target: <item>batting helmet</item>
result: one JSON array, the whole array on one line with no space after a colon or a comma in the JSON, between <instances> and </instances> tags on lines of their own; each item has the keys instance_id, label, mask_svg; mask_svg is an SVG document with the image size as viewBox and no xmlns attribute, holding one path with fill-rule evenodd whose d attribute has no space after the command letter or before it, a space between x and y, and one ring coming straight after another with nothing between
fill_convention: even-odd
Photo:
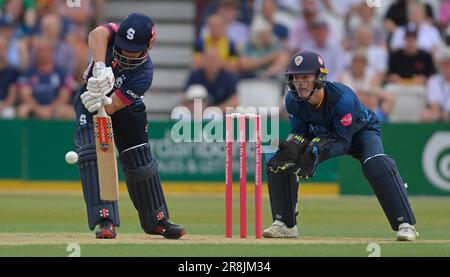
<instances>
[{"instance_id":1,"label":"batting helmet","mask_svg":"<svg viewBox=\"0 0 450 277\"><path fill-rule=\"evenodd\" d=\"M314 52L305 50L294 55L291 59L287 70L285 74L286 80L286 84L289 91L295 91L294 95L302 101L307 101L311 97L314 92L323 88L325 84L328 71L325 67L325 63L321 56ZM315 74L316 77L314 81L314 85L313 89L308 97L300 97L297 92L296 88L293 81L294 75L298 74Z\"/></svg>"},{"instance_id":2,"label":"batting helmet","mask_svg":"<svg viewBox=\"0 0 450 277\"><path fill-rule=\"evenodd\" d=\"M115 37L113 49L113 54L114 58L123 69L132 69L146 62L149 56L149 52L153 45L156 39L156 28L151 18L143 14L136 13L132 13L122 21ZM141 56L137 58L128 57L122 53L122 50L129 52L136 53L142 52Z\"/></svg>"}]
</instances>

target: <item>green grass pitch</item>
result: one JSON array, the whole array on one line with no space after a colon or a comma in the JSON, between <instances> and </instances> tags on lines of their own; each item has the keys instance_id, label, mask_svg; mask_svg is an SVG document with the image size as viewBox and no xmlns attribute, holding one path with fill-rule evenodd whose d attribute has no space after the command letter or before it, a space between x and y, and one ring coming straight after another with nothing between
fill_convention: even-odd
<instances>
[{"instance_id":1,"label":"green grass pitch","mask_svg":"<svg viewBox=\"0 0 450 277\"><path fill-rule=\"evenodd\" d=\"M224 198L220 195L208 194L168 194L167 198L172 220L187 227L187 235L178 241L170 241L158 237L145 235L141 230L136 213L128 196L122 193L120 204L121 223L116 240L95 240L92 232L88 231L84 202L81 193L55 192L8 192L2 191L0 197L0 256L46 256L65 257L72 253L66 249L69 243L78 243L81 257L94 256L176 256L180 257L203 256L209 257L216 256L236 257L241 256L261 256L265 257L286 256L345 256L368 257L372 252L367 250L370 243L378 243L381 256L450 256L450 198L428 197L410 197L418 222L416 226L420 234L419 240L411 243L395 241L395 233L391 230L375 197L301 198L299 224L301 237L297 239L267 239L257 240L253 238L253 199L249 198L248 224L249 238L244 240L238 238L239 229L238 196L234 196L234 239L224 239ZM263 223L266 228L271 223L268 198L263 198Z\"/></svg>"}]
</instances>

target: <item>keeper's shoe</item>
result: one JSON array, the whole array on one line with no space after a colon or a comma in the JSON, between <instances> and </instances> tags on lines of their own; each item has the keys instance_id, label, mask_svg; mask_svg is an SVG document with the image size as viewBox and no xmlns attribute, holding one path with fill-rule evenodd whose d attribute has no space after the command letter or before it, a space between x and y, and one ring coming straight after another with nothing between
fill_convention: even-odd
<instances>
[{"instance_id":1,"label":"keeper's shoe","mask_svg":"<svg viewBox=\"0 0 450 277\"><path fill-rule=\"evenodd\" d=\"M412 241L416 240L419 235L420 234L416 231L414 226L407 223L402 223L399 227L398 231L396 236L398 241Z\"/></svg>"},{"instance_id":2,"label":"keeper's shoe","mask_svg":"<svg viewBox=\"0 0 450 277\"><path fill-rule=\"evenodd\" d=\"M271 226L263 231L263 237L268 238L297 238L299 235L298 231L297 226L291 227L293 228L288 228L283 222L276 220L275 220Z\"/></svg>"},{"instance_id":3,"label":"keeper's shoe","mask_svg":"<svg viewBox=\"0 0 450 277\"><path fill-rule=\"evenodd\" d=\"M159 222L159 223L153 230L150 234L153 235L160 235L168 239L175 239L175 240L180 238L186 234L186 232L185 228L180 225L178 225L167 220L164 220Z\"/></svg>"},{"instance_id":4,"label":"keeper's shoe","mask_svg":"<svg viewBox=\"0 0 450 277\"><path fill-rule=\"evenodd\" d=\"M105 220L98 224L98 229L95 233L97 239L112 239L116 238L116 232L114 224L109 220Z\"/></svg>"}]
</instances>

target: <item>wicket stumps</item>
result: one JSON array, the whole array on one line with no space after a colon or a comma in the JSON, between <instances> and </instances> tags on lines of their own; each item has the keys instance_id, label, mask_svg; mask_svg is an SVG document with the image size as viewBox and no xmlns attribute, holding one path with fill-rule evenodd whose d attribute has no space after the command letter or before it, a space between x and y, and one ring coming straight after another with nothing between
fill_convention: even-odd
<instances>
[{"instance_id":1,"label":"wicket stumps","mask_svg":"<svg viewBox=\"0 0 450 277\"><path fill-rule=\"evenodd\" d=\"M232 206L233 160L233 153L232 149L234 140L234 128L233 124L235 117L238 122L238 134L240 165L239 175L240 179L240 238L247 238L247 165L246 124L246 119L254 121L254 140L255 146L254 150L255 190L255 238L262 238L262 180L261 176L262 172L261 145L261 116L254 114L240 114L234 113L232 114L227 114L225 119L226 127L225 137L226 141L225 149L226 155L225 178L226 184L225 195L226 201L225 205L226 213L225 234L227 238L232 238Z\"/></svg>"}]
</instances>

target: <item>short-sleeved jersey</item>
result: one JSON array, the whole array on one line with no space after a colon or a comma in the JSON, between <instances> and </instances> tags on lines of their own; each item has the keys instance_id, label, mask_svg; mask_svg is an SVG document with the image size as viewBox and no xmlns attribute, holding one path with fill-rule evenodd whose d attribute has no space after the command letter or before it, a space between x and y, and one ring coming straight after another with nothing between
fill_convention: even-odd
<instances>
[{"instance_id":1,"label":"short-sleeved jersey","mask_svg":"<svg viewBox=\"0 0 450 277\"><path fill-rule=\"evenodd\" d=\"M402 49L391 54L389 58L389 74L397 74L403 78L412 78L416 75L424 75L428 78L436 72L432 56L428 53L424 51L420 50L414 55L410 55L406 54Z\"/></svg>"},{"instance_id":2,"label":"short-sleeved jersey","mask_svg":"<svg viewBox=\"0 0 450 277\"><path fill-rule=\"evenodd\" d=\"M41 105L49 105L58 98L61 89L65 88L72 92L73 86L73 81L71 76L66 74L60 67L54 66L53 69L46 72L41 71L36 67L32 67L23 75L19 77L18 82L18 86L27 86L31 87L32 91L32 95L35 100Z\"/></svg>"},{"instance_id":3,"label":"short-sleeved jersey","mask_svg":"<svg viewBox=\"0 0 450 277\"><path fill-rule=\"evenodd\" d=\"M151 86L153 78L153 66L150 57L148 59L145 63L131 70L124 70L119 67L113 56L113 49L114 39L119 27L119 25L112 23L101 25L110 32L105 61L107 67L112 67L115 78L115 85L114 90L109 93L108 95L115 93L121 100L124 103L128 106L135 104L141 104L143 103L142 99L145 93ZM83 75L83 79L87 80L92 77L93 63L92 61Z\"/></svg>"},{"instance_id":4,"label":"short-sleeved jersey","mask_svg":"<svg viewBox=\"0 0 450 277\"><path fill-rule=\"evenodd\" d=\"M346 154L352 142L354 136L361 130L366 129L377 128L379 121L374 112L366 108L359 100L351 88L340 83L326 82L324 87L325 93L322 104L317 108L306 102L299 101L294 95L295 91L288 92L285 100L291 126L292 133L304 135L310 139L317 137L322 138L332 138L334 142L329 150L330 157L340 156Z\"/></svg>"},{"instance_id":5,"label":"short-sleeved jersey","mask_svg":"<svg viewBox=\"0 0 450 277\"><path fill-rule=\"evenodd\" d=\"M18 75L18 71L15 69L11 67L7 67L3 69L0 69L0 101L2 101L6 99L8 94L9 88L13 85L14 85L17 79Z\"/></svg>"},{"instance_id":6,"label":"short-sleeved jersey","mask_svg":"<svg viewBox=\"0 0 450 277\"><path fill-rule=\"evenodd\" d=\"M221 59L226 62L235 62L238 57L238 52L235 45L228 37L224 36L217 42L214 42L210 36L206 36L204 39L200 38L196 41L195 48L195 55L200 55L204 53L208 49L212 48L216 48L219 52Z\"/></svg>"},{"instance_id":7,"label":"short-sleeved jersey","mask_svg":"<svg viewBox=\"0 0 450 277\"><path fill-rule=\"evenodd\" d=\"M221 104L227 100L236 93L238 80L237 76L230 72L226 70L221 70L215 80L211 82L207 80L206 74L204 70L196 70L191 73L186 83L185 87L185 91L187 91L188 87L195 84L199 84L204 86L208 92L209 101L209 105L217 105Z\"/></svg>"}]
</instances>

